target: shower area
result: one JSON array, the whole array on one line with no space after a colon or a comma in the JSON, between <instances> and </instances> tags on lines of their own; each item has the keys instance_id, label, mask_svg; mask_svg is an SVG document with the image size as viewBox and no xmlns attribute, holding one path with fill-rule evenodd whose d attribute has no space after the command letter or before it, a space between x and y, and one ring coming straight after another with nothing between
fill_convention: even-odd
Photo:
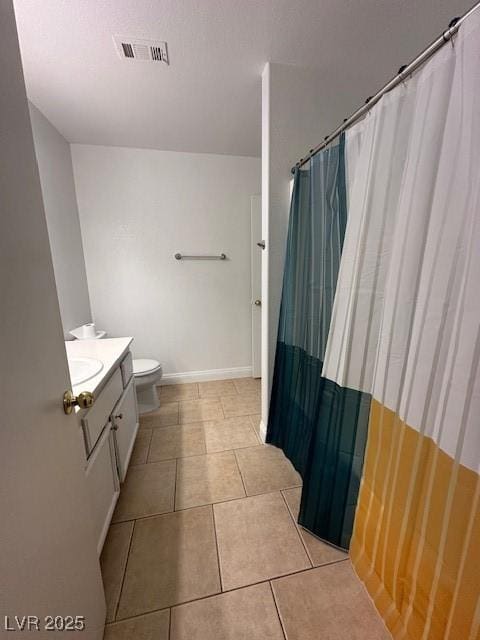
<instances>
[{"instance_id":1,"label":"shower area","mask_svg":"<svg viewBox=\"0 0 480 640\"><path fill-rule=\"evenodd\" d=\"M462 18L454 18L444 33L342 125L295 165L272 386L266 441L282 449L303 479L298 522L304 529L332 546L349 552L353 567L394 639L474 640L480 638L480 480L480 375L480 301L477 290L480 267L480 11L475 7Z\"/></svg>"}]
</instances>

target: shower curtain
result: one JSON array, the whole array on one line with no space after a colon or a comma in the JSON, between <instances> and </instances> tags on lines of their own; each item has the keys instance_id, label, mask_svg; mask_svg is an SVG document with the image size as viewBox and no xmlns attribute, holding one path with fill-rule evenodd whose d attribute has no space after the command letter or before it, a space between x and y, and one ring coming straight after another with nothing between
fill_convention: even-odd
<instances>
[{"instance_id":1,"label":"shower curtain","mask_svg":"<svg viewBox=\"0 0 480 640\"><path fill-rule=\"evenodd\" d=\"M347 132L345 149L348 201L348 219L322 373L322 390L303 471L304 485L299 522L332 543L349 544L353 565L394 637L415 640L478 640L480 636L480 286L480 15L477 11L462 26L453 44L447 44L404 85L399 86L374 106L366 118ZM356 456L351 472L348 498L330 509L323 482L330 475L331 453L336 452L337 468L347 464L352 450ZM335 510L344 530L331 530ZM340 424L335 440L327 447L329 435ZM349 519L355 519L350 543L348 529ZM358 393L356 402L348 404L345 397ZM355 497L356 482L361 492Z\"/></svg>"},{"instance_id":2,"label":"shower curtain","mask_svg":"<svg viewBox=\"0 0 480 640\"><path fill-rule=\"evenodd\" d=\"M313 158L309 169L296 171L294 178L281 305L274 374L267 435L267 441L282 448L300 473L304 473L321 390L321 374L346 224L346 191L344 167L344 135L338 143Z\"/></svg>"}]
</instances>

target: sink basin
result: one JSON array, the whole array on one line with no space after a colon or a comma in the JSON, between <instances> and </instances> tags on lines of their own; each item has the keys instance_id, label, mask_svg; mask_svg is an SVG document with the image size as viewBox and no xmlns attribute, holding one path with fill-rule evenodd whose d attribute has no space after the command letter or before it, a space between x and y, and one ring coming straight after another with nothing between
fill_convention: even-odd
<instances>
[{"instance_id":1,"label":"sink basin","mask_svg":"<svg viewBox=\"0 0 480 640\"><path fill-rule=\"evenodd\" d=\"M103 363L97 359L85 357L73 357L68 359L68 363L72 387L90 379L99 373L103 367Z\"/></svg>"}]
</instances>

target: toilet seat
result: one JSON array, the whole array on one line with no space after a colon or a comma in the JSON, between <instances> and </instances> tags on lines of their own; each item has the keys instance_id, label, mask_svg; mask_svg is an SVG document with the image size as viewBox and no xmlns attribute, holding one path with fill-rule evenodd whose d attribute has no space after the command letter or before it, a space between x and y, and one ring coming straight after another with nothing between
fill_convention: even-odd
<instances>
[{"instance_id":1,"label":"toilet seat","mask_svg":"<svg viewBox=\"0 0 480 640\"><path fill-rule=\"evenodd\" d=\"M134 359L132 365L133 363L133 373L135 377L140 377L149 375L160 369L161 369L161 364L157 361L153 359Z\"/></svg>"},{"instance_id":2,"label":"toilet seat","mask_svg":"<svg viewBox=\"0 0 480 640\"><path fill-rule=\"evenodd\" d=\"M132 363L134 382L139 412L141 414L157 410L160 405L160 400L158 390L158 386L163 375L162 366L157 360L151 359L134 359Z\"/></svg>"}]
</instances>

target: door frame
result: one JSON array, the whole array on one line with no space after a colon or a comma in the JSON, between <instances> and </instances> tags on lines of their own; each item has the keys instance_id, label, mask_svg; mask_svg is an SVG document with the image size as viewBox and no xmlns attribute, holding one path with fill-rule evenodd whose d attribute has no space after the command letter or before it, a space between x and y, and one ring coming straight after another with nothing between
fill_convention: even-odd
<instances>
[{"instance_id":1,"label":"door frame","mask_svg":"<svg viewBox=\"0 0 480 640\"><path fill-rule=\"evenodd\" d=\"M253 195L250 199L250 230L251 262L251 325L252 337L251 341L252 359L252 377L256 378L260 378L262 374L262 308L256 304L256 300L262 300L262 250L257 243L261 242L262 224L261 195Z\"/></svg>"}]
</instances>

